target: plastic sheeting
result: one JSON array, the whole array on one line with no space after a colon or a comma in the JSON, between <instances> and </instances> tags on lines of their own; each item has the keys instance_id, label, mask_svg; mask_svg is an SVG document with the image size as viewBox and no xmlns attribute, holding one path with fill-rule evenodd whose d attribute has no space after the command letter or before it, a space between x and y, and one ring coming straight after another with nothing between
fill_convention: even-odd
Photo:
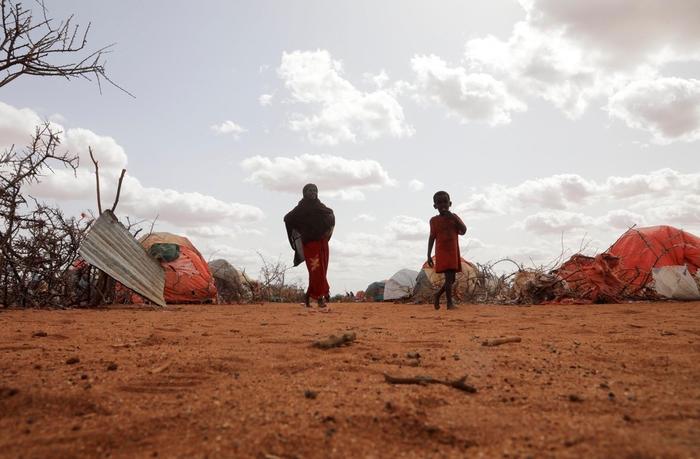
<instances>
[{"instance_id":1,"label":"plastic sheeting","mask_svg":"<svg viewBox=\"0 0 700 459\"><path fill-rule=\"evenodd\" d=\"M378 281L370 284L365 291L365 301L383 301L384 297L385 281Z\"/></svg>"},{"instance_id":2,"label":"plastic sheeting","mask_svg":"<svg viewBox=\"0 0 700 459\"><path fill-rule=\"evenodd\" d=\"M592 257L576 254L555 271L566 281L570 292L557 298L555 302L602 303L614 303L629 299L639 299L653 297L654 270L666 267L681 267L687 269L689 277L697 273L700 266L700 238L688 232L669 226L656 226L641 228L633 228L627 231L605 252ZM682 299L679 295L692 294L692 288L682 275L671 270L667 270L655 285L663 290L663 294L656 289L656 293L678 299Z\"/></svg>"},{"instance_id":3,"label":"plastic sheeting","mask_svg":"<svg viewBox=\"0 0 700 459\"><path fill-rule=\"evenodd\" d=\"M619 258L619 265L615 269L619 278L625 282L642 287L652 280L652 268L658 268L666 266L687 266L690 274L694 275L700 266L700 238L683 230L669 226L656 226L641 228L632 228L626 232L609 248L607 252Z\"/></svg>"},{"instance_id":4,"label":"plastic sheeting","mask_svg":"<svg viewBox=\"0 0 700 459\"><path fill-rule=\"evenodd\" d=\"M186 237L164 232L152 233L141 238L140 242L147 251L153 244L176 244L180 246L180 256L171 262L161 261L160 263L165 272L165 282L164 293L165 301L169 303L201 303L216 302L217 292L212 275L205 260L200 253Z\"/></svg>"},{"instance_id":5,"label":"plastic sheeting","mask_svg":"<svg viewBox=\"0 0 700 459\"><path fill-rule=\"evenodd\" d=\"M410 297L416 284L416 279L418 275L418 271L407 269L402 269L397 272L385 283L384 296L384 300L392 300Z\"/></svg>"},{"instance_id":6,"label":"plastic sheeting","mask_svg":"<svg viewBox=\"0 0 700 459\"><path fill-rule=\"evenodd\" d=\"M416 299L422 301L431 301L432 296L444 283L444 274L435 272L426 262L423 266L422 270L417 279L417 283L413 293ZM461 257L461 265L462 271L456 273L453 289L456 300L461 301L467 299L473 294L476 287L477 275L476 267L471 263Z\"/></svg>"},{"instance_id":7,"label":"plastic sheeting","mask_svg":"<svg viewBox=\"0 0 700 459\"><path fill-rule=\"evenodd\" d=\"M700 280L692 276L686 266L666 266L661 268L655 268L652 270L653 280L653 288L659 295L670 299L685 300L696 300L700 299L700 290L699 286ZM700 274L696 272L696 275Z\"/></svg>"}]
</instances>

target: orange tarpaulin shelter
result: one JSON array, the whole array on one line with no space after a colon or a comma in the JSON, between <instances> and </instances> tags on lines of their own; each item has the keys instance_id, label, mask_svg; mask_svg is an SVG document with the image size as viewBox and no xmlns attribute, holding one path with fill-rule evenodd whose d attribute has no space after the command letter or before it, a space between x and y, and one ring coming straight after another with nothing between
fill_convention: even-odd
<instances>
[{"instance_id":1,"label":"orange tarpaulin shelter","mask_svg":"<svg viewBox=\"0 0 700 459\"><path fill-rule=\"evenodd\" d=\"M216 302L217 292L212 275L205 260L200 253L186 237L180 236L165 232L150 233L138 240L146 250L153 255L154 249L161 247L175 248L175 252L166 257L157 257L165 272L164 298L167 303L201 303Z\"/></svg>"},{"instance_id":2,"label":"orange tarpaulin shelter","mask_svg":"<svg viewBox=\"0 0 700 459\"><path fill-rule=\"evenodd\" d=\"M700 238L683 230L669 226L654 226L643 228L632 228L626 232L608 249L608 253L619 258L619 264L616 269L621 280L642 287L652 280L652 268L658 268L666 266L681 266L686 265L693 276L700 265Z\"/></svg>"},{"instance_id":3,"label":"orange tarpaulin shelter","mask_svg":"<svg viewBox=\"0 0 700 459\"><path fill-rule=\"evenodd\" d=\"M605 252L592 257L576 254L555 271L567 284L574 297L566 299L559 298L556 302L619 302L626 298L642 295L646 287L650 287L653 279L653 269L669 266L686 266L691 274L695 274L700 266L700 238L683 230L669 226L655 226L651 227L629 229Z\"/></svg>"}]
</instances>

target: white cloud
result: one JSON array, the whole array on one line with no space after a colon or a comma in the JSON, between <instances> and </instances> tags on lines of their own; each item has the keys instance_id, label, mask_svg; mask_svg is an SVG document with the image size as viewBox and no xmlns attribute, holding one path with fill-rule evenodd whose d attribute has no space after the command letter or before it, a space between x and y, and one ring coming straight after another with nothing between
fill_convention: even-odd
<instances>
[{"instance_id":1,"label":"white cloud","mask_svg":"<svg viewBox=\"0 0 700 459\"><path fill-rule=\"evenodd\" d=\"M262 106L270 106L272 103L272 99L273 101L274 94L263 94L259 96L259 104Z\"/></svg>"},{"instance_id":2,"label":"white cloud","mask_svg":"<svg viewBox=\"0 0 700 459\"><path fill-rule=\"evenodd\" d=\"M219 223L223 220L228 220L236 222L249 222L261 220L264 215L261 209L254 206L237 203L226 202L211 196L195 192L181 192L170 189L162 189L143 186L137 179L133 178L129 180L125 179L120 208L123 212L132 212L137 216L153 218L157 214L159 219L187 227Z\"/></svg>"},{"instance_id":3,"label":"white cloud","mask_svg":"<svg viewBox=\"0 0 700 459\"><path fill-rule=\"evenodd\" d=\"M550 209L564 209L570 206L584 203L598 191L599 187L595 182L589 181L576 174L560 174L547 177L529 180L513 187L507 187L495 186L489 189L490 195L495 197L499 196L511 200L519 205L535 205Z\"/></svg>"},{"instance_id":4,"label":"white cloud","mask_svg":"<svg viewBox=\"0 0 700 459\"><path fill-rule=\"evenodd\" d=\"M376 221L376 217L372 216L373 215L366 214L362 213L364 214L359 214L353 218L353 222L354 221L365 223L370 223Z\"/></svg>"},{"instance_id":5,"label":"white cloud","mask_svg":"<svg viewBox=\"0 0 700 459\"><path fill-rule=\"evenodd\" d=\"M316 113L309 115L298 113L292 115L289 125L292 130L306 132L308 139L313 143L325 145L335 145L342 142L356 142L375 139L385 136L400 138L412 136L414 130L405 122L403 109L390 91L384 90L365 92L359 90L342 76L343 71L341 62L333 59L327 50L295 51L283 54L278 73L291 93L293 101L320 109Z\"/></svg>"},{"instance_id":6,"label":"white cloud","mask_svg":"<svg viewBox=\"0 0 700 459\"><path fill-rule=\"evenodd\" d=\"M684 0L666 0L662 2L654 0L588 0L584 2L576 0L520 0L527 12L529 22L546 33L560 33L583 49L589 49L596 53L599 65L614 69L633 67L645 62L665 62L677 60L698 59L700 55L700 30L697 26L700 15L700 2Z\"/></svg>"},{"instance_id":7,"label":"white cloud","mask_svg":"<svg viewBox=\"0 0 700 459\"><path fill-rule=\"evenodd\" d=\"M245 228L240 225L223 226L214 224L210 225L204 225L187 228L186 233L189 236L211 239L222 238L233 238L242 235L253 235L260 236L264 234L263 232L258 229L249 228Z\"/></svg>"},{"instance_id":8,"label":"white cloud","mask_svg":"<svg viewBox=\"0 0 700 459\"><path fill-rule=\"evenodd\" d=\"M583 214L565 211L543 211L527 217L521 222L515 224L514 227L538 234L556 234L580 228L584 228L593 225L595 220L591 217L587 216Z\"/></svg>"},{"instance_id":9,"label":"white cloud","mask_svg":"<svg viewBox=\"0 0 700 459\"><path fill-rule=\"evenodd\" d=\"M388 75L385 70L381 70L378 74L367 73L363 74L363 78L367 81L370 82L379 89L383 89L390 80Z\"/></svg>"},{"instance_id":10,"label":"white cloud","mask_svg":"<svg viewBox=\"0 0 700 459\"><path fill-rule=\"evenodd\" d=\"M417 241L415 240L427 241L430 232L430 228L428 222L414 217L400 215L395 217L387 224L386 228L389 233L393 234L396 239L400 240Z\"/></svg>"},{"instance_id":11,"label":"white cloud","mask_svg":"<svg viewBox=\"0 0 700 459\"><path fill-rule=\"evenodd\" d=\"M484 122L492 126L510 123L512 113L526 110L526 105L511 94L504 83L485 73L469 73L464 67L449 67L445 61L435 55L425 56L417 56L412 57L411 64L412 68L416 75L416 93L418 98L434 102L445 106L464 123L471 122Z\"/></svg>"},{"instance_id":12,"label":"white cloud","mask_svg":"<svg viewBox=\"0 0 700 459\"><path fill-rule=\"evenodd\" d=\"M613 95L608 102L607 110L611 116L620 119L630 127L649 131L658 143L665 144L675 141L682 141L691 142L700 139L700 80L673 78L659 78L654 80L634 81Z\"/></svg>"},{"instance_id":13,"label":"white cloud","mask_svg":"<svg viewBox=\"0 0 700 459\"><path fill-rule=\"evenodd\" d=\"M468 40L465 49L465 59L469 68L480 71L491 72L502 77L508 86L521 92L533 94L551 102L571 117L577 117L585 110L591 98L597 95L600 90L597 71L580 49L557 34L543 33L525 22L520 22L514 27L512 35L506 42L492 36Z\"/></svg>"},{"instance_id":14,"label":"white cloud","mask_svg":"<svg viewBox=\"0 0 700 459\"><path fill-rule=\"evenodd\" d=\"M31 184L28 188L29 193L38 198L60 201L73 200L88 200L92 206L95 201L95 182L94 167L89 155L89 146L93 151L94 157L99 162L102 207L111 207L116 193L118 178L122 168L127 168L128 158L122 146L112 137L101 135L84 128L65 129L57 124L52 126L64 132L60 135L61 143L57 151L62 152L67 151L78 156L80 164L77 170L57 169L43 177L39 183ZM260 208L243 204L227 202L199 193L192 193L143 186L141 181L127 173L124 180L117 210L119 214L127 213L140 218L151 219L158 215L159 220L185 226L195 226L220 223L226 221L234 223L256 221L264 217ZM0 102L0 146L17 141L22 148L34 132L35 124L43 122L36 113L28 109L19 109Z\"/></svg>"},{"instance_id":15,"label":"white cloud","mask_svg":"<svg viewBox=\"0 0 700 459\"><path fill-rule=\"evenodd\" d=\"M652 224L668 224L678 226L697 231L700 231L700 194L673 194L664 199L649 200L636 203L635 210L642 211L647 213Z\"/></svg>"},{"instance_id":16,"label":"white cloud","mask_svg":"<svg viewBox=\"0 0 700 459\"><path fill-rule=\"evenodd\" d=\"M424 189L424 183L416 179L412 179L408 184L409 188L414 191L420 191Z\"/></svg>"},{"instance_id":17,"label":"white cloud","mask_svg":"<svg viewBox=\"0 0 700 459\"><path fill-rule=\"evenodd\" d=\"M578 231L588 231L593 228L604 229L626 229L635 225L642 226L646 223L644 217L638 214L623 209L611 211L600 217L594 217L577 212L561 211L543 211L526 217L523 221L517 223L512 227L538 234L558 234L563 232Z\"/></svg>"},{"instance_id":18,"label":"white cloud","mask_svg":"<svg viewBox=\"0 0 700 459\"><path fill-rule=\"evenodd\" d=\"M364 198L364 191L377 189L389 186L395 186L395 182L377 161L367 159L363 160L352 160L336 156L324 155L304 155L293 157L278 157L272 158L260 156L251 157L242 161L241 165L249 174L246 181L258 184L267 189L301 194L302 187L307 183L315 183L319 188L320 195L338 196L340 199L355 200Z\"/></svg>"},{"instance_id":19,"label":"white cloud","mask_svg":"<svg viewBox=\"0 0 700 459\"><path fill-rule=\"evenodd\" d=\"M247 132L247 129L242 127L234 122L230 120L226 120L220 124L211 126L211 131L212 130L218 134L228 134L232 135L235 139L239 139L241 134Z\"/></svg>"},{"instance_id":20,"label":"white cloud","mask_svg":"<svg viewBox=\"0 0 700 459\"><path fill-rule=\"evenodd\" d=\"M469 219L482 218L502 214L505 212L501 209L501 205L497 204L492 198L482 193L478 193L470 196L465 202L458 204L455 208L455 212L459 214L464 214L463 218Z\"/></svg>"},{"instance_id":21,"label":"white cloud","mask_svg":"<svg viewBox=\"0 0 700 459\"><path fill-rule=\"evenodd\" d=\"M456 204L455 211L469 219L506 214L533 207L550 210L569 210L590 204L619 202L623 205L633 198L654 197L657 201L664 197L673 196L678 200L686 199L685 196L700 194L700 173L689 173L685 174L666 168L644 174L635 174L627 176L611 176L600 182L584 178L576 174L561 174L526 180L518 184L510 186L495 184L486 187L484 191L471 194L466 201Z\"/></svg>"},{"instance_id":22,"label":"white cloud","mask_svg":"<svg viewBox=\"0 0 700 459\"><path fill-rule=\"evenodd\" d=\"M13 145L17 148L22 148L29 144L37 126L43 123L41 118L33 111L27 108L19 109L7 104L0 102L0 148L5 149Z\"/></svg>"},{"instance_id":23,"label":"white cloud","mask_svg":"<svg viewBox=\"0 0 700 459\"><path fill-rule=\"evenodd\" d=\"M633 226L646 226L646 218L643 216L625 209L617 209L609 212L604 216L597 220L597 224L602 226L620 230L626 230Z\"/></svg>"},{"instance_id":24,"label":"white cloud","mask_svg":"<svg viewBox=\"0 0 700 459\"><path fill-rule=\"evenodd\" d=\"M698 139L697 102L691 79L682 83L659 77L665 63L700 61L700 30L697 26L697 19L700 15L700 2L677 0L662 2L654 0L520 0L527 17L515 25L510 36L505 41L493 36L477 37L466 42L464 64L469 71L486 73L501 81L510 92L533 95L548 100L570 117L579 117L594 99L614 97L607 106L611 113L633 127L649 129L658 141L665 143L677 140L693 141Z\"/></svg>"},{"instance_id":25,"label":"white cloud","mask_svg":"<svg viewBox=\"0 0 700 459\"><path fill-rule=\"evenodd\" d=\"M700 194L700 173L694 173L684 174L669 168L665 168L645 174L635 174L628 176L612 176L606 179L603 186L602 191L617 198L628 198L646 195L664 196L670 193L675 192L683 194Z\"/></svg>"}]
</instances>

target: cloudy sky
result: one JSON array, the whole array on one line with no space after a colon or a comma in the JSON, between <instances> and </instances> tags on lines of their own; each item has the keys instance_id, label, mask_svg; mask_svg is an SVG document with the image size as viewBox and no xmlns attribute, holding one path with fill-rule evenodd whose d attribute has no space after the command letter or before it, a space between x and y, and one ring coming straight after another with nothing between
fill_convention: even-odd
<instances>
[{"instance_id":1,"label":"cloudy sky","mask_svg":"<svg viewBox=\"0 0 700 459\"><path fill-rule=\"evenodd\" d=\"M94 179L86 147L91 146L100 162L106 203L123 166L127 171L117 216L156 221L156 229L188 235L208 259L223 258L257 276L261 255L271 261L292 262L281 217L297 203L304 183L318 183L321 199L336 211L337 226L331 245L331 293L362 289L371 281L387 278L403 267L418 269L425 257L433 192L444 189L452 195L453 208L469 227L461 245L464 257L480 263L509 257L531 264L548 263L564 251L603 251L630 225L672 224L700 234L700 2L693 0L447 0L431 3L415 0L297 1L150 1L90 2L74 0L46 1L51 15L60 19L74 13L79 24L92 23L88 45L93 49L116 42L107 60L108 75L135 96L89 82L24 77L0 89L0 146L25 144L36 123L48 119L63 130L63 146L82 157L77 178L60 169L31 192L42 199L55 200L71 214L94 208ZM290 278L306 283L305 268L290 270Z\"/></svg>"}]
</instances>

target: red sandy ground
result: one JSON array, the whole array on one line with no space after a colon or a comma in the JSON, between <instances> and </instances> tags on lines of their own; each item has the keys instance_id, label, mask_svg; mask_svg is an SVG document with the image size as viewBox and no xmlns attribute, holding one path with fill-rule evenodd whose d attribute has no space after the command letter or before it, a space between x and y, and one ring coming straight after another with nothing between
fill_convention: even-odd
<instances>
[{"instance_id":1,"label":"red sandy ground","mask_svg":"<svg viewBox=\"0 0 700 459\"><path fill-rule=\"evenodd\" d=\"M585 457L635 458L700 457L700 302L572 306L461 306L457 311L434 311L430 305L371 304L335 304L327 315L292 304L193 306L172 306L164 310L120 306L98 310L13 310L0 312L0 457L253 457L257 458L372 457ZM468 374L467 382L479 389L474 395L443 385L392 385L385 382L383 372L395 376L425 375L450 381ZM358 339L347 346L323 351L310 346L314 340L354 330ZM523 341L494 347L481 346L483 339L518 335ZM406 356L414 351L421 355L418 359Z\"/></svg>"}]
</instances>

